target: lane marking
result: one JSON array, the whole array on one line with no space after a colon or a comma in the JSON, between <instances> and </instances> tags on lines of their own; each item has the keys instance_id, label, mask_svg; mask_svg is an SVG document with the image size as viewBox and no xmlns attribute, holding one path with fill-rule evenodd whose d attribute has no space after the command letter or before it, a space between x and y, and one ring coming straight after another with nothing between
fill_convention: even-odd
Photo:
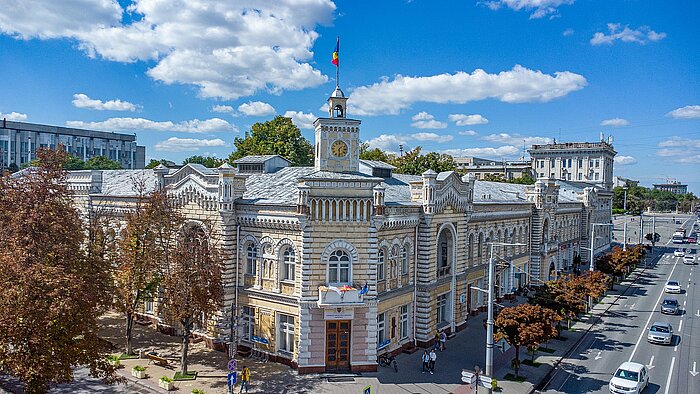
<instances>
[{"instance_id":1,"label":"lane marking","mask_svg":"<svg viewBox=\"0 0 700 394\"><path fill-rule=\"evenodd\" d=\"M693 362L693 370L691 371L690 372L693 377L694 377L699 373L696 368L696 362Z\"/></svg>"},{"instance_id":2,"label":"lane marking","mask_svg":"<svg viewBox=\"0 0 700 394\"><path fill-rule=\"evenodd\" d=\"M664 393L667 394L669 393L671 380L675 361L675 356L674 356L670 365L670 367L666 383L666 385Z\"/></svg>"},{"instance_id":3,"label":"lane marking","mask_svg":"<svg viewBox=\"0 0 700 394\"><path fill-rule=\"evenodd\" d=\"M683 321L682 319L679 324L679 327L678 332L680 333L682 331L682 327Z\"/></svg>"},{"instance_id":4,"label":"lane marking","mask_svg":"<svg viewBox=\"0 0 700 394\"><path fill-rule=\"evenodd\" d=\"M602 358L601 353L603 352L599 351L598 351L597 355L593 358L596 360L598 360Z\"/></svg>"},{"instance_id":5,"label":"lane marking","mask_svg":"<svg viewBox=\"0 0 700 394\"><path fill-rule=\"evenodd\" d=\"M647 321L643 327L642 325L642 331L638 339L628 360L631 362L633 357L636 352L641 341L643 336L645 336L646 332L646 328L648 327L651 320L654 314L655 313L651 312ZM665 293L663 287L656 302L653 306L652 310L655 310L661 299ZM674 271L677 266L676 262L673 267L671 272L670 272L666 281L670 278Z\"/></svg>"},{"instance_id":6,"label":"lane marking","mask_svg":"<svg viewBox=\"0 0 700 394\"><path fill-rule=\"evenodd\" d=\"M685 307L686 305L687 300L684 300L683 306Z\"/></svg>"},{"instance_id":7,"label":"lane marking","mask_svg":"<svg viewBox=\"0 0 700 394\"><path fill-rule=\"evenodd\" d=\"M648 369L650 370L654 368L653 362L655 357L656 356L652 355L649 363L647 366Z\"/></svg>"}]
</instances>

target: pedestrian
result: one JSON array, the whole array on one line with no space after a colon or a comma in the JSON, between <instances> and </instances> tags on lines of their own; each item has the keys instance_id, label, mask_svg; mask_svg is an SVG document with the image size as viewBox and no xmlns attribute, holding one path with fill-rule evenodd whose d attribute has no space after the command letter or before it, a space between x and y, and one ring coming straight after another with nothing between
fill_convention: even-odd
<instances>
[{"instance_id":1,"label":"pedestrian","mask_svg":"<svg viewBox=\"0 0 700 394\"><path fill-rule=\"evenodd\" d=\"M424 350L422 357L421 355L422 367L422 373L424 373L427 369L429 372L429 365L430 357L427 350Z\"/></svg>"},{"instance_id":2,"label":"pedestrian","mask_svg":"<svg viewBox=\"0 0 700 394\"><path fill-rule=\"evenodd\" d=\"M437 356L435 352L435 349L432 349L429 355L429 370L430 374L433 374L434 372L435 362L437 358Z\"/></svg>"},{"instance_id":3,"label":"pedestrian","mask_svg":"<svg viewBox=\"0 0 700 394\"><path fill-rule=\"evenodd\" d=\"M248 393L250 382L250 375L251 375L250 371L247 366L243 366L243 369L241 373L241 388L239 394L243 392L243 391L245 387L245 392Z\"/></svg>"},{"instance_id":4,"label":"pedestrian","mask_svg":"<svg viewBox=\"0 0 700 394\"><path fill-rule=\"evenodd\" d=\"M446 339L447 339L445 331L442 331L440 334L439 338L440 346L440 350L441 352L445 350L446 348Z\"/></svg>"}]
</instances>

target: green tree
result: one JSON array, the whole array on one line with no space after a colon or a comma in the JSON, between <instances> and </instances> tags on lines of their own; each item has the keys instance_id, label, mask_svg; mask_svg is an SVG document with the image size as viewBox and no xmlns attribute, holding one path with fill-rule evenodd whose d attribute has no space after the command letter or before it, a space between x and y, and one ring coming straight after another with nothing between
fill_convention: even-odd
<instances>
[{"instance_id":1,"label":"green tree","mask_svg":"<svg viewBox=\"0 0 700 394\"><path fill-rule=\"evenodd\" d=\"M20 378L27 393L44 393L52 383L71 382L75 366L83 365L89 368L90 374L110 382L118 380L114 368L107 363L105 343L97 337L97 319L110 303L109 278L110 266L99 243L92 244L98 237L86 238L85 226L71 202L71 194L67 188L63 167L68 159L64 151L41 148L36 152L41 166L19 179L0 177L0 243L3 247L0 255L0 370Z\"/></svg>"},{"instance_id":2,"label":"green tree","mask_svg":"<svg viewBox=\"0 0 700 394\"><path fill-rule=\"evenodd\" d=\"M457 168L456 164L452 156L445 154L441 154L433 152L423 155L420 153L422 148L419 146L407 152L402 157L398 157L390 163L398 168L393 172L405 174L419 175L430 169L436 172L453 171Z\"/></svg>"},{"instance_id":3,"label":"green tree","mask_svg":"<svg viewBox=\"0 0 700 394\"><path fill-rule=\"evenodd\" d=\"M365 142L360 145L360 154L359 158L365 160L373 160L382 161L390 164L396 159L396 155L390 155L378 148L370 149L369 144Z\"/></svg>"},{"instance_id":4,"label":"green tree","mask_svg":"<svg viewBox=\"0 0 700 394\"><path fill-rule=\"evenodd\" d=\"M236 150L230 154L229 159L230 162L249 155L279 155L285 158L291 162L293 166L308 166L312 164L313 160L313 146L301 135L301 131L292 122L290 118L278 116L271 120L261 123L256 123L252 126L250 131L246 132L244 138L238 137L234 138L234 143Z\"/></svg>"},{"instance_id":5,"label":"green tree","mask_svg":"<svg viewBox=\"0 0 700 394\"><path fill-rule=\"evenodd\" d=\"M200 164L206 167L211 168L215 168L220 166L226 161L215 157L205 157L197 155L186 158L183 162L183 166L190 163L195 164Z\"/></svg>"},{"instance_id":6,"label":"green tree","mask_svg":"<svg viewBox=\"0 0 700 394\"><path fill-rule=\"evenodd\" d=\"M90 158L85 162L85 169L96 170L115 170L124 168L119 163L104 156L94 156Z\"/></svg>"},{"instance_id":7,"label":"green tree","mask_svg":"<svg viewBox=\"0 0 700 394\"><path fill-rule=\"evenodd\" d=\"M168 166L168 161L165 159L158 160L154 159L151 159L149 163L144 167L147 169L152 169L160 165Z\"/></svg>"}]
</instances>

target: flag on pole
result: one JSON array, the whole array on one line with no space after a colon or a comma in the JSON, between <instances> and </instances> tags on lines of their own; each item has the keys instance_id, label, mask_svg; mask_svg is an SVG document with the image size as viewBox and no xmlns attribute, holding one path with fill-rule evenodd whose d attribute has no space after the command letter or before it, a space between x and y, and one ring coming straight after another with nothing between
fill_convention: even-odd
<instances>
[{"instance_id":1,"label":"flag on pole","mask_svg":"<svg viewBox=\"0 0 700 394\"><path fill-rule=\"evenodd\" d=\"M332 55L332 64L336 65L337 68L339 65L339 38L338 36L335 50Z\"/></svg>"}]
</instances>

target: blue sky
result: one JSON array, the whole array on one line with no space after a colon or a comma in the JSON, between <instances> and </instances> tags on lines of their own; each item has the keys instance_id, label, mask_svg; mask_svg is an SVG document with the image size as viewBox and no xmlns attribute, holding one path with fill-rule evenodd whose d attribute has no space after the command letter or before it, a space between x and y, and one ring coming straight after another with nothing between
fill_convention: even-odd
<instances>
[{"instance_id":1,"label":"blue sky","mask_svg":"<svg viewBox=\"0 0 700 394\"><path fill-rule=\"evenodd\" d=\"M323 107L335 84L335 67L330 62L336 36L340 36L340 85L350 100L349 116L362 120L362 139L391 152L420 145L426 150L499 159L515 159L522 155L523 142L598 140L600 131L613 136L618 156L614 173L650 184L672 178L689 184L692 191L700 193L700 1L584 0L405 1L291 0L280 1L128 0L6 0L0 17L0 42L3 86L0 95L0 116L23 121L134 133L147 148L147 157L179 160L195 154L228 156L235 136L242 135L251 125L279 114L291 117L308 139L313 140L311 121L325 113Z\"/></svg>"}]
</instances>

